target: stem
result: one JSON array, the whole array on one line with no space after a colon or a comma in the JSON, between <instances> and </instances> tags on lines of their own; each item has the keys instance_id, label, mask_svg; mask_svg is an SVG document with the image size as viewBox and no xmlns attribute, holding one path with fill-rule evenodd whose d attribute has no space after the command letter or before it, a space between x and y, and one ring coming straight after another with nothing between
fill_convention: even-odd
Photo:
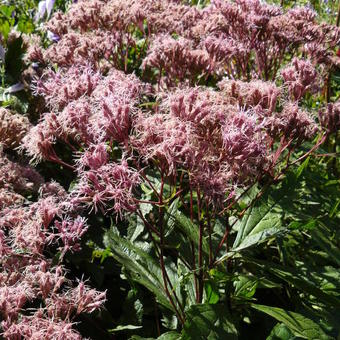
<instances>
[{"instance_id":1,"label":"stem","mask_svg":"<svg viewBox=\"0 0 340 340\"><path fill-rule=\"evenodd\" d=\"M320 139L313 147L312 149L311 149L305 154L299 158L297 159L293 162L288 165L290 166L295 164L297 163L304 159L317 149L326 139L327 137L327 133L324 133L324 134ZM288 166L286 167L287 169L288 167Z\"/></svg>"},{"instance_id":2,"label":"stem","mask_svg":"<svg viewBox=\"0 0 340 340\"><path fill-rule=\"evenodd\" d=\"M160 229L160 264L165 291L168 297L169 301L173 307L178 318L181 323L184 324L184 319L178 310L176 306L168 288L168 283L169 279L167 274L166 271L164 260L164 236L163 225Z\"/></svg>"},{"instance_id":3,"label":"stem","mask_svg":"<svg viewBox=\"0 0 340 340\"><path fill-rule=\"evenodd\" d=\"M196 264L195 247L193 242L191 242L192 254L193 268L195 289L196 297L196 301L199 302L199 293L198 280L196 272ZM190 187L190 217L192 224L193 222L193 195L191 185Z\"/></svg>"},{"instance_id":4,"label":"stem","mask_svg":"<svg viewBox=\"0 0 340 340\"><path fill-rule=\"evenodd\" d=\"M136 211L137 214L142 220L144 224L147 228L152 230L152 232L153 232L158 236L160 235L159 231L146 220L143 215L141 211L139 210Z\"/></svg>"},{"instance_id":5,"label":"stem","mask_svg":"<svg viewBox=\"0 0 340 340\"><path fill-rule=\"evenodd\" d=\"M265 184L261 190L251 202L243 209L239 215L239 218L241 218L250 206L254 204L264 193L267 188L272 184L280 179L283 174L288 170L290 166L299 162L306 158L322 144L323 144L327 137L327 133L324 133L316 144L309 151L299 158L290 164L288 163L284 169L282 170L266 184ZM231 225L229 230L226 228L226 231L221 241L218 246L214 256L213 265L215 264L218 253L226 240L227 240L229 233L229 232L234 224L238 220L234 220L236 221ZM241 197L244 193L242 193L237 200ZM231 205L235 204L235 200ZM223 212L227 210L225 209L224 208ZM250 187L246 190L247 191L248 191ZM288 162L288 158L287 161Z\"/></svg>"},{"instance_id":6,"label":"stem","mask_svg":"<svg viewBox=\"0 0 340 340\"><path fill-rule=\"evenodd\" d=\"M173 307L178 318L181 323L184 324L184 319L177 307L172 297L168 287L168 282L170 286L176 300L182 312L184 311L177 296L171 284L170 280L166 271L164 260L164 227L163 223L164 219L164 210L159 206L159 224L160 246L160 255L159 257L163 280L165 291L168 297L169 301ZM163 203L163 196L164 180L163 173L161 170L161 185L159 197L161 206Z\"/></svg>"},{"instance_id":7,"label":"stem","mask_svg":"<svg viewBox=\"0 0 340 340\"><path fill-rule=\"evenodd\" d=\"M74 171L76 171L76 168L73 166L63 161L56 155L53 155L48 158L48 160L49 160L56 163L68 168Z\"/></svg>"},{"instance_id":8,"label":"stem","mask_svg":"<svg viewBox=\"0 0 340 340\"><path fill-rule=\"evenodd\" d=\"M157 331L157 335L159 336L161 335L160 330L159 320L158 311L158 307L156 301L156 299L154 299L154 304L155 318Z\"/></svg>"},{"instance_id":9,"label":"stem","mask_svg":"<svg viewBox=\"0 0 340 340\"><path fill-rule=\"evenodd\" d=\"M209 204L207 199L206 201L206 205L207 221L208 229L209 247L209 267L211 266L212 262L212 244L211 233L212 235L211 223L209 209Z\"/></svg>"},{"instance_id":10,"label":"stem","mask_svg":"<svg viewBox=\"0 0 340 340\"><path fill-rule=\"evenodd\" d=\"M199 277L198 283L199 293L198 303L202 302L203 292L203 258L202 253L203 233L203 225L201 221L201 203L200 190L198 186L197 191L197 204L199 229L199 235L198 256Z\"/></svg>"}]
</instances>

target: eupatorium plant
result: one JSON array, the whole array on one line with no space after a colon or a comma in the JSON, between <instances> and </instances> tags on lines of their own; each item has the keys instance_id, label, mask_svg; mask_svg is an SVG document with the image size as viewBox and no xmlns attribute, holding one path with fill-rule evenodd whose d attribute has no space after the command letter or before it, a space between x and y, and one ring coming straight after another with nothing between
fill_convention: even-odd
<instances>
[{"instance_id":1,"label":"eupatorium plant","mask_svg":"<svg viewBox=\"0 0 340 340\"><path fill-rule=\"evenodd\" d=\"M123 266L123 277L144 286L155 298L156 327L159 334L166 329L181 332L182 339L207 338L206 330L196 328L194 311L223 314L223 329L217 329L212 338L237 338L237 324L244 324L251 308L264 309L239 290L244 279L249 283L262 265L259 258L247 261L252 249L271 242L280 242L279 237L289 231L282 222L285 218L268 193L273 184L280 186L302 162L311 158L320 146L331 143L339 128L340 115L339 102L320 104L317 110L307 103L312 97L323 101L322 78L332 70L336 59L334 47L340 42L340 28L319 23L313 10L298 7L288 10L256 0L212 1L203 8L171 0L81 1L73 3L67 12L55 12L45 26L45 30L57 36L48 46L38 37L25 37L27 48L25 79L29 81L32 94L39 99L39 119L33 116L26 117L4 110L0 111L0 182L0 310L2 334L6 339L81 339L76 327L79 315L101 309L106 299L105 293L91 288L84 281L72 282L66 273L68 253L80 251L87 232L94 228L101 239L101 250ZM264 286L282 287L262 278L257 280ZM45 182L38 170L49 177ZM25 160L36 166L37 170L26 164ZM275 257L283 257L281 248ZM53 164L56 172L48 174ZM60 183L49 179L58 176ZM302 174L299 167L295 180Z\"/></svg>"}]
</instances>

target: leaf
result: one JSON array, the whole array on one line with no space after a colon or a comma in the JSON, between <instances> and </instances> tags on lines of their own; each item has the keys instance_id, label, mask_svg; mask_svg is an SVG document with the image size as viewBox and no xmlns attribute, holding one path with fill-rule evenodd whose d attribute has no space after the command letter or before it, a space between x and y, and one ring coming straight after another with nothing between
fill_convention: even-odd
<instances>
[{"instance_id":1,"label":"leaf","mask_svg":"<svg viewBox=\"0 0 340 340\"><path fill-rule=\"evenodd\" d=\"M316 297L320 301L324 303L335 307L340 308L340 300L334 296L327 293L320 289L313 283L305 279L305 275L303 272L299 272L286 267L280 266L271 262L249 259L247 259L248 263L251 263L256 265L258 269L261 269L270 273L287 282L288 282L303 292L310 294Z\"/></svg>"},{"instance_id":2,"label":"leaf","mask_svg":"<svg viewBox=\"0 0 340 340\"><path fill-rule=\"evenodd\" d=\"M311 230L317 227L317 220L313 219L312 219L307 222L303 221L294 221L289 224L288 228L292 229L307 230Z\"/></svg>"},{"instance_id":3,"label":"leaf","mask_svg":"<svg viewBox=\"0 0 340 340\"><path fill-rule=\"evenodd\" d=\"M303 172L308 166L310 158L310 156L306 158L299 166L295 172L296 178L299 178Z\"/></svg>"},{"instance_id":4,"label":"leaf","mask_svg":"<svg viewBox=\"0 0 340 340\"><path fill-rule=\"evenodd\" d=\"M232 248L231 252L238 252L265 241L274 236L284 232L286 231L286 229L281 227L274 227L270 228L267 228L267 229L256 232L253 234L248 235L244 238L239 246L235 248ZM273 218L273 223L277 223L277 225L281 225L281 221L274 221L274 219Z\"/></svg>"},{"instance_id":5,"label":"leaf","mask_svg":"<svg viewBox=\"0 0 340 340\"><path fill-rule=\"evenodd\" d=\"M172 232L175 227L175 220L174 216L175 216L178 210L179 198L176 198L170 205L168 209L167 208L167 212L164 217L164 224L166 225L166 229L165 236L166 237Z\"/></svg>"},{"instance_id":6,"label":"leaf","mask_svg":"<svg viewBox=\"0 0 340 340\"><path fill-rule=\"evenodd\" d=\"M293 340L297 339L294 335L286 325L282 323L278 323L272 330L270 334L267 338L266 340Z\"/></svg>"},{"instance_id":7,"label":"leaf","mask_svg":"<svg viewBox=\"0 0 340 340\"><path fill-rule=\"evenodd\" d=\"M116 327L116 328L108 330L111 332L114 332L128 330L133 330L142 328L142 326L128 325L120 325Z\"/></svg>"},{"instance_id":8,"label":"leaf","mask_svg":"<svg viewBox=\"0 0 340 340\"><path fill-rule=\"evenodd\" d=\"M321 230L316 229L311 232L314 241L339 265L340 265L340 251L338 247L329 240L331 236L327 229L324 228Z\"/></svg>"},{"instance_id":9,"label":"leaf","mask_svg":"<svg viewBox=\"0 0 340 340\"><path fill-rule=\"evenodd\" d=\"M136 222L133 226L133 227L132 231L131 228L128 229L128 233L130 242L133 242L143 233L144 229L144 224L140 216L136 215L134 217L136 218ZM152 211L153 207L151 204L141 203L140 205L140 209L142 213L143 217L144 217L149 213ZM132 235L130 235L131 233L132 232Z\"/></svg>"},{"instance_id":10,"label":"leaf","mask_svg":"<svg viewBox=\"0 0 340 340\"><path fill-rule=\"evenodd\" d=\"M242 275L242 276L237 277L239 278L233 282L233 284L235 288L235 296L240 297L242 297L246 299L251 299L255 293L258 285L258 282L255 276L254 278L251 277L247 277Z\"/></svg>"},{"instance_id":11,"label":"leaf","mask_svg":"<svg viewBox=\"0 0 340 340\"><path fill-rule=\"evenodd\" d=\"M182 232L192 241L193 241L196 246L198 246L199 242L199 227L191 222L192 221L181 212L177 210L174 214L175 221L177 222L175 227L176 227ZM202 249L204 254L208 256L209 252L209 247L207 241L203 237L202 244Z\"/></svg>"},{"instance_id":12,"label":"leaf","mask_svg":"<svg viewBox=\"0 0 340 340\"><path fill-rule=\"evenodd\" d=\"M204 286L205 294L205 302L209 304L216 304L219 300L219 294L218 287L214 284L213 280L212 282L207 281Z\"/></svg>"},{"instance_id":13,"label":"leaf","mask_svg":"<svg viewBox=\"0 0 340 340\"><path fill-rule=\"evenodd\" d=\"M309 319L298 313L287 311L283 309L275 307L267 306L263 305L251 304L251 307L255 309L265 313L271 316L277 320L283 323L296 335L309 340L320 340L333 339L325 334L319 325L310 319Z\"/></svg>"},{"instance_id":14,"label":"leaf","mask_svg":"<svg viewBox=\"0 0 340 340\"><path fill-rule=\"evenodd\" d=\"M143 316L144 312L144 308L143 301L141 300L143 297L139 292L139 291L135 289L131 289L128 293L123 304L121 317L119 321L120 324L123 324L132 323L137 325L141 325L142 323Z\"/></svg>"},{"instance_id":15,"label":"leaf","mask_svg":"<svg viewBox=\"0 0 340 340\"><path fill-rule=\"evenodd\" d=\"M181 335L178 333L174 331L169 331L171 332L167 332L158 337L157 340L177 340L181 338Z\"/></svg>"},{"instance_id":16,"label":"leaf","mask_svg":"<svg viewBox=\"0 0 340 340\"><path fill-rule=\"evenodd\" d=\"M182 331L182 340L200 340L198 339L206 340L225 339L223 340L236 339L238 338L237 331L230 314L224 305L216 304L217 305L201 304L191 306L187 313L187 318Z\"/></svg>"},{"instance_id":17,"label":"leaf","mask_svg":"<svg viewBox=\"0 0 340 340\"><path fill-rule=\"evenodd\" d=\"M133 280L143 285L155 295L161 305L173 311L175 311L169 302L165 293L161 279L162 277L158 263L147 253L134 245L126 239L122 237L113 229L109 230L104 237L104 244L109 247L110 247L113 257L128 270Z\"/></svg>"},{"instance_id":18,"label":"leaf","mask_svg":"<svg viewBox=\"0 0 340 340\"><path fill-rule=\"evenodd\" d=\"M253 204L246 212L242 219L236 223L234 229L238 230L237 235L231 250L231 253L243 250L260 243L280 233L286 232L288 230L283 227L282 221L284 213L282 206L285 202L293 196L296 183L296 178L288 175L280 188L271 190L263 195L261 199ZM226 257L231 256L227 254L220 261Z\"/></svg>"}]
</instances>

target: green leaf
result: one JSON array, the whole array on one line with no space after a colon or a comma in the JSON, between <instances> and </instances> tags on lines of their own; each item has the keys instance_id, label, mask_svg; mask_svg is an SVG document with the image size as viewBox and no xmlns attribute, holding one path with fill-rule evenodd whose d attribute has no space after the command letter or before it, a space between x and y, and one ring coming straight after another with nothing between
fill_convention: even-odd
<instances>
[{"instance_id":1,"label":"green leaf","mask_svg":"<svg viewBox=\"0 0 340 340\"><path fill-rule=\"evenodd\" d=\"M310 319L307 318L300 314L275 307L267 306L263 305L251 304L251 307L255 309L265 313L271 316L277 320L283 323L296 335L309 340L327 340L332 338L325 334L319 325Z\"/></svg>"},{"instance_id":2,"label":"green leaf","mask_svg":"<svg viewBox=\"0 0 340 340\"><path fill-rule=\"evenodd\" d=\"M177 340L181 338L181 335L178 333L174 331L169 331L171 332L167 332L158 337L157 340Z\"/></svg>"},{"instance_id":3,"label":"green leaf","mask_svg":"<svg viewBox=\"0 0 340 340\"><path fill-rule=\"evenodd\" d=\"M294 335L286 325L282 323L278 323L272 330L270 334L267 338L266 340L293 340L297 339Z\"/></svg>"},{"instance_id":4,"label":"green leaf","mask_svg":"<svg viewBox=\"0 0 340 340\"><path fill-rule=\"evenodd\" d=\"M246 261L253 264L259 269L266 271L287 282L291 284L303 292L310 294L316 297L320 301L324 303L335 307L340 308L340 300L335 297L335 296L328 294L319 288L313 283L305 279L305 273L301 272L285 267L275 264L271 262L249 259Z\"/></svg>"},{"instance_id":5,"label":"green leaf","mask_svg":"<svg viewBox=\"0 0 340 340\"><path fill-rule=\"evenodd\" d=\"M296 178L299 178L304 170L306 169L309 163L310 157L310 156L306 158L300 165L295 172Z\"/></svg>"},{"instance_id":6,"label":"green leaf","mask_svg":"<svg viewBox=\"0 0 340 340\"><path fill-rule=\"evenodd\" d=\"M192 221L181 212L177 210L172 216L175 218L176 224L175 228L176 227L182 232L197 246L198 246L199 242L199 227L191 222ZM203 237L202 244L202 248L203 252L207 257L209 253L209 247L207 241Z\"/></svg>"},{"instance_id":7,"label":"green leaf","mask_svg":"<svg viewBox=\"0 0 340 340\"><path fill-rule=\"evenodd\" d=\"M220 339L229 340L238 339L237 329L236 328L229 312L224 305L217 304L213 305L205 304L192 305L187 314L187 318L182 331L182 340L190 340L194 339L210 340Z\"/></svg>"},{"instance_id":8,"label":"green leaf","mask_svg":"<svg viewBox=\"0 0 340 340\"><path fill-rule=\"evenodd\" d=\"M289 224L288 228L293 229L309 230L313 229L317 227L317 221L314 219L312 219L307 222L303 221L294 221Z\"/></svg>"},{"instance_id":9,"label":"green leaf","mask_svg":"<svg viewBox=\"0 0 340 340\"><path fill-rule=\"evenodd\" d=\"M247 248L260 242L265 240L283 230L281 221L282 215L281 211L278 206L278 202L271 200L270 201L262 200L260 205L256 205L249 208L242 219L239 223L237 235L231 251L236 252Z\"/></svg>"},{"instance_id":10,"label":"green leaf","mask_svg":"<svg viewBox=\"0 0 340 340\"><path fill-rule=\"evenodd\" d=\"M116 327L116 328L108 330L111 332L115 332L129 330L133 330L142 328L142 326L128 325L120 325Z\"/></svg>"},{"instance_id":11,"label":"green leaf","mask_svg":"<svg viewBox=\"0 0 340 340\"><path fill-rule=\"evenodd\" d=\"M112 229L107 232L104 238L104 244L109 247L110 247L113 257L127 269L133 280L141 284L153 293L161 304L165 307L173 311L175 311L169 302L163 287L162 275L158 264L148 253L137 247L123 237L119 236L118 232Z\"/></svg>"},{"instance_id":12,"label":"green leaf","mask_svg":"<svg viewBox=\"0 0 340 340\"><path fill-rule=\"evenodd\" d=\"M209 304L216 304L219 300L219 294L218 287L213 283L215 282L206 282L204 286L205 294L205 302Z\"/></svg>"},{"instance_id":13,"label":"green leaf","mask_svg":"<svg viewBox=\"0 0 340 340\"><path fill-rule=\"evenodd\" d=\"M330 240L331 235L330 234L326 228L322 228L321 230L317 229L313 230L311 233L312 236L314 241L339 265L340 265L340 251L337 245L333 244Z\"/></svg>"},{"instance_id":14,"label":"green leaf","mask_svg":"<svg viewBox=\"0 0 340 340\"><path fill-rule=\"evenodd\" d=\"M256 291L258 284L256 277L251 277L243 276L243 275L238 277L238 279L233 282L233 283L235 290L235 296L240 297L247 299L251 299L254 295Z\"/></svg>"},{"instance_id":15,"label":"green leaf","mask_svg":"<svg viewBox=\"0 0 340 340\"><path fill-rule=\"evenodd\" d=\"M175 216L178 210L179 200L179 198L176 198L170 205L164 217L164 225L166 225L165 237L166 237L173 231L175 227L176 221L174 216Z\"/></svg>"}]
</instances>

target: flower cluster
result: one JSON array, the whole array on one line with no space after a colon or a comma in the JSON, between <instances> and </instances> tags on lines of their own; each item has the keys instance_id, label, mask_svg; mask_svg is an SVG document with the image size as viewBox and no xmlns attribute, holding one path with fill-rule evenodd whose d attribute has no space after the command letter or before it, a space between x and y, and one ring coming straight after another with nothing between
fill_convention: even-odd
<instances>
[{"instance_id":1,"label":"flower cluster","mask_svg":"<svg viewBox=\"0 0 340 340\"><path fill-rule=\"evenodd\" d=\"M294 100L298 100L304 96L307 91L314 92L318 91L320 82L318 79L318 74L313 66L310 61L294 58L289 66L285 67L281 72L283 78L288 87L290 95Z\"/></svg>"},{"instance_id":2,"label":"flower cluster","mask_svg":"<svg viewBox=\"0 0 340 340\"><path fill-rule=\"evenodd\" d=\"M79 282L77 287L72 287L71 283L65 276L65 270L61 265L53 266L51 260L46 257L46 250L53 244L59 244L63 255L69 250L80 250L79 240L87 228L84 218L77 217L72 221L70 217L62 218L63 208L59 198L53 195L49 187L56 187L53 183L42 186L40 199L36 202L28 202L24 205L20 197L14 197L15 192L9 192L12 196L7 203L3 199L4 193L1 188L0 233L0 266L1 270L0 279L0 314L2 321L1 325L5 339L32 338L43 338L47 337L57 339L66 332L68 338L80 339L80 335L72 330L72 318L81 313L89 313L102 306L105 301L105 293L100 293L86 286L83 282ZM32 307L38 301L42 307L31 315L22 315L23 310ZM65 295L72 297L60 304ZM51 310L51 306L59 306L59 310ZM52 227L54 221L55 228L59 231L55 233Z\"/></svg>"},{"instance_id":3,"label":"flower cluster","mask_svg":"<svg viewBox=\"0 0 340 340\"><path fill-rule=\"evenodd\" d=\"M58 36L58 41L50 46L46 51L34 52L31 57L41 63L56 63L60 66L91 63L96 68L115 67L126 71L129 67L126 63L129 52L138 50L137 58L141 59L145 54L145 48L149 48L143 63L147 77L157 78L161 77L167 86L174 85L185 78L207 77L212 73L216 76L228 75L247 81L253 74L265 80L274 79L287 52L297 55L302 49L312 61L328 65L334 62L332 48L338 43L340 36L340 29L326 24L318 24L313 11L304 7L291 9L284 13L279 6L269 5L260 1L213 1L203 9L167 0L133 0L123 1L111 0L109 1L77 1L65 15L57 11L47 25L47 30ZM149 72L149 68L156 70L155 74Z\"/></svg>"},{"instance_id":4,"label":"flower cluster","mask_svg":"<svg viewBox=\"0 0 340 340\"><path fill-rule=\"evenodd\" d=\"M30 123L27 117L17 114L13 113L6 109L0 107L0 142L4 148L10 148L17 147L20 143L23 137L26 133L30 127Z\"/></svg>"}]
</instances>

